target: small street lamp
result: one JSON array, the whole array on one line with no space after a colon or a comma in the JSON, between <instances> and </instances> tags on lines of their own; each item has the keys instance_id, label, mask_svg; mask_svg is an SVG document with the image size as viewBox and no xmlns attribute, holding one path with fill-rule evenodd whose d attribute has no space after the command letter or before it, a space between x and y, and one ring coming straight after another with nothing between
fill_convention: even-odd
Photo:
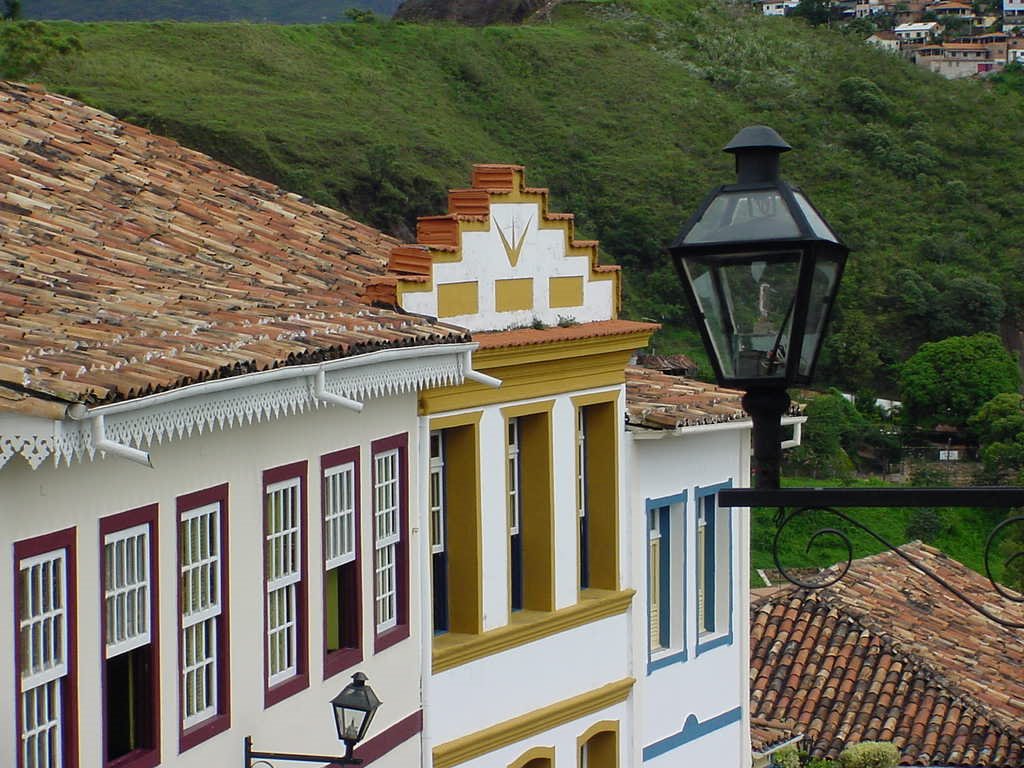
<instances>
[{"instance_id":1,"label":"small street lamp","mask_svg":"<svg viewBox=\"0 0 1024 768\"><path fill-rule=\"evenodd\" d=\"M773 129L765 126L753 126L742 129L723 150L735 154L737 182L714 188L669 248L720 385L746 390L742 404L754 421L754 481L757 488L779 488L781 418L790 406L787 386L810 383L849 251L803 193L779 177L779 156L792 148Z\"/></svg>"},{"instance_id":2,"label":"small street lamp","mask_svg":"<svg viewBox=\"0 0 1024 768\"><path fill-rule=\"evenodd\" d=\"M244 740L244 768L253 768L254 762L273 760L289 762L314 762L322 764L349 765L357 765L362 763L361 759L353 757L354 746L364 738L374 716L381 703L372 688L366 684L367 676L359 671L352 676L352 681L331 701L338 737L346 746L345 756L332 756L258 751L252 750L252 739L248 735Z\"/></svg>"}]
</instances>

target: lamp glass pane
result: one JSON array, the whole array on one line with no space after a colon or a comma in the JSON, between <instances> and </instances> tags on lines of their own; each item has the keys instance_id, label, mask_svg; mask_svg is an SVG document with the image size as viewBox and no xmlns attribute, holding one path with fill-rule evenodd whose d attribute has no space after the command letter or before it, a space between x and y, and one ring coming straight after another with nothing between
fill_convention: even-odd
<instances>
[{"instance_id":1,"label":"lamp glass pane","mask_svg":"<svg viewBox=\"0 0 1024 768\"><path fill-rule=\"evenodd\" d=\"M794 196L801 210L805 216L813 232L818 238L839 244L838 238L835 234L809 201L801 192L794 190Z\"/></svg>"},{"instance_id":2,"label":"lamp glass pane","mask_svg":"<svg viewBox=\"0 0 1024 768\"><path fill-rule=\"evenodd\" d=\"M792 333L793 308L798 286L800 254L796 251L758 255L688 258L684 261L723 375L728 379L785 379L786 360Z\"/></svg>"},{"instance_id":3,"label":"lamp glass pane","mask_svg":"<svg viewBox=\"0 0 1024 768\"><path fill-rule=\"evenodd\" d=\"M841 261L839 256L825 256L818 259L814 269L813 278L809 289L807 321L799 365L799 375L810 376L822 339L825 324L829 315L830 305L834 297Z\"/></svg>"},{"instance_id":4,"label":"lamp glass pane","mask_svg":"<svg viewBox=\"0 0 1024 768\"><path fill-rule=\"evenodd\" d=\"M360 738L364 720L368 715L367 711L345 707L336 707L335 712L337 721L339 736L343 741L354 741Z\"/></svg>"},{"instance_id":5,"label":"lamp glass pane","mask_svg":"<svg viewBox=\"0 0 1024 768\"><path fill-rule=\"evenodd\" d=\"M698 221L685 236L683 243L688 245L796 238L800 236L800 231L784 200L776 189L720 193L705 210Z\"/></svg>"}]
</instances>

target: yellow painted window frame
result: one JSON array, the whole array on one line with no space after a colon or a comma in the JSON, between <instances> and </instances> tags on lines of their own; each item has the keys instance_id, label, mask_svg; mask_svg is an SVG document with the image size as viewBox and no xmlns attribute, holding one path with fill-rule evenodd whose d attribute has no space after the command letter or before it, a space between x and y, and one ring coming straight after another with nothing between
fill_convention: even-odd
<instances>
[{"instance_id":1,"label":"yellow painted window frame","mask_svg":"<svg viewBox=\"0 0 1024 768\"><path fill-rule=\"evenodd\" d=\"M519 423L520 517L522 523L523 571L523 610L551 612L555 607L554 487L554 461L552 427L552 416L555 400L551 399L501 408L505 439L507 440L509 421L515 417ZM508 594L511 599L511 553L509 551ZM506 493L510 481L506 473Z\"/></svg>"},{"instance_id":2,"label":"yellow painted window frame","mask_svg":"<svg viewBox=\"0 0 1024 768\"><path fill-rule=\"evenodd\" d=\"M474 635L483 631L482 514L481 494L480 427L482 412L476 411L430 419L429 432L438 431L444 433L446 466L458 469L445 475L447 532L449 632Z\"/></svg>"},{"instance_id":3,"label":"yellow painted window frame","mask_svg":"<svg viewBox=\"0 0 1024 768\"><path fill-rule=\"evenodd\" d=\"M530 749L518 758L509 764L508 768L554 768L555 752L555 748L548 746L534 747Z\"/></svg>"},{"instance_id":4,"label":"yellow painted window frame","mask_svg":"<svg viewBox=\"0 0 1024 768\"><path fill-rule=\"evenodd\" d=\"M619 590L619 433L622 422L619 406L621 390L615 389L572 397L575 423L579 423L580 411L586 408L587 430L586 466L582 473L586 480L589 550L589 587L594 589ZM579 476L580 468L576 466L574 475ZM577 563L583 553L577 552Z\"/></svg>"},{"instance_id":5,"label":"yellow painted window frame","mask_svg":"<svg viewBox=\"0 0 1024 768\"><path fill-rule=\"evenodd\" d=\"M603 720L592 725L576 739L578 768L619 768L619 738L620 728L619 721ZM587 748L587 761L584 763L584 748Z\"/></svg>"}]
</instances>

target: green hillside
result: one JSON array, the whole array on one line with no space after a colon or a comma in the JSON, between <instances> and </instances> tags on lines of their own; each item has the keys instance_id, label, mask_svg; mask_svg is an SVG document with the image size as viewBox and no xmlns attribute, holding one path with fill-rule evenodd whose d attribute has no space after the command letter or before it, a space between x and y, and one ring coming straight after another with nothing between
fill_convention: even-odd
<instances>
[{"instance_id":1,"label":"green hillside","mask_svg":"<svg viewBox=\"0 0 1024 768\"><path fill-rule=\"evenodd\" d=\"M344 3L333 0L291 0L287 2L274 2L270 0L205 0L198 2L191 0L22 0L23 16L28 19L90 21L144 21L148 20L269 22L285 24L300 23L316 23L341 20L348 7L365 8L381 14L392 15L399 0L350 0Z\"/></svg>"},{"instance_id":2,"label":"green hillside","mask_svg":"<svg viewBox=\"0 0 1024 768\"><path fill-rule=\"evenodd\" d=\"M784 157L784 174L804 188L855 251L841 295L841 310L824 372L835 384L885 386L887 368L924 340L997 324L1024 326L1024 194L1024 96L994 91L982 83L943 80L835 31L810 28L795 20L763 17L743 8L679 0L563 3L548 23L480 28L388 22L310 26L169 23L57 25L78 35L85 53L51 65L40 76L46 84L401 235L410 236L416 215L443 212L445 189L466 184L473 162L514 162L526 165L529 183L551 187L556 207L576 213L580 234L599 238L606 254L627 267L627 309L632 315L669 321L659 347L692 346L664 248L712 184L732 179L731 157L718 151L741 126L754 123L772 124L797 150Z\"/></svg>"}]
</instances>

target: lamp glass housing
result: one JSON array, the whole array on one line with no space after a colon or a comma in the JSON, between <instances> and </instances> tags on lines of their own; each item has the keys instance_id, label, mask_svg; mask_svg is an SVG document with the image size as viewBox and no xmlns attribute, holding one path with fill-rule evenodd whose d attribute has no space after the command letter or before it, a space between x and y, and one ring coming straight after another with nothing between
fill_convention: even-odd
<instances>
[{"instance_id":1,"label":"lamp glass housing","mask_svg":"<svg viewBox=\"0 0 1024 768\"><path fill-rule=\"evenodd\" d=\"M771 180L722 186L713 191L683 229L671 250L720 383L741 388L786 386L811 380L848 251L805 195L778 177Z\"/></svg>"},{"instance_id":2,"label":"lamp glass housing","mask_svg":"<svg viewBox=\"0 0 1024 768\"><path fill-rule=\"evenodd\" d=\"M353 677L353 682L346 686L331 702L334 713L337 731L339 739L351 746L362 740L366 734L375 713L381 703L370 686L365 685L366 676L357 672Z\"/></svg>"}]
</instances>

